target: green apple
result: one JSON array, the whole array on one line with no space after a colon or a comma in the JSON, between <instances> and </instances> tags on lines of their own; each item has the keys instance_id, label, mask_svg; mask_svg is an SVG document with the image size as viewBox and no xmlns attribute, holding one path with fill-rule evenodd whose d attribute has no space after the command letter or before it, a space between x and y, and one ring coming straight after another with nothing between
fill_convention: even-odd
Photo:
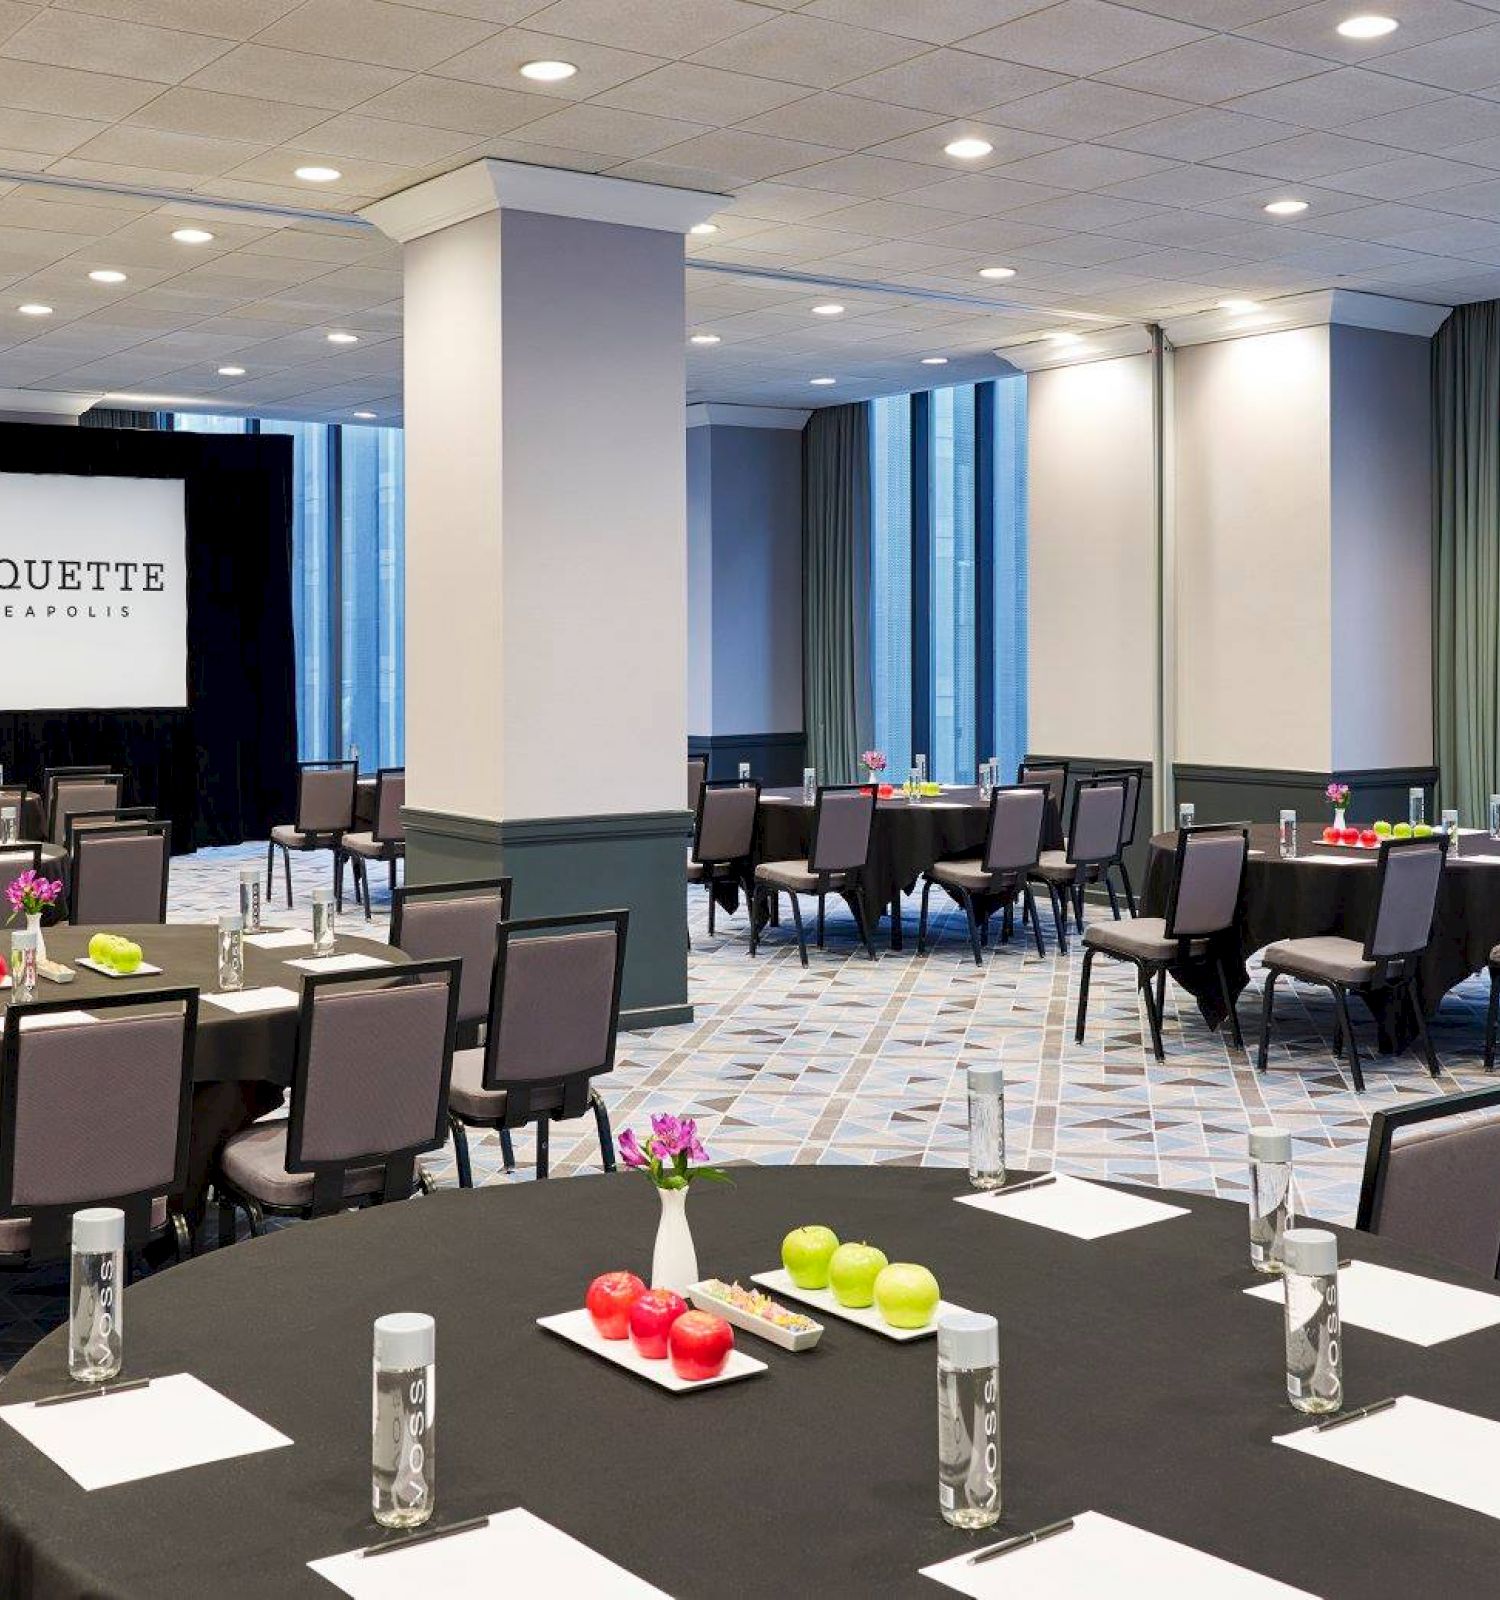
<instances>
[{"instance_id":1,"label":"green apple","mask_svg":"<svg viewBox=\"0 0 1500 1600\"><path fill-rule=\"evenodd\" d=\"M1424 823L1420 823L1413 826L1411 830L1412 836L1416 838L1424 838L1431 837L1434 832L1433 826Z\"/></svg>"},{"instance_id":2,"label":"green apple","mask_svg":"<svg viewBox=\"0 0 1500 1600\"><path fill-rule=\"evenodd\" d=\"M921 1265L909 1263L892 1263L881 1270L874 1283L874 1298L881 1315L890 1326L900 1329L919 1329L927 1326L935 1312L940 1299L939 1284L932 1272Z\"/></svg>"},{"instance_id":3,"label":"green apple","mask_svg":"<svg viewBox=\"0 0 1500 1600\"><path fill-rule=\"evenodd\" d=\"M1382 838L1392 836L1393 831L1392 826L1388 821L1381 820L1373 823L1373 831Z\"/></svg>"},{"instance_id":4,"label":"green apple","mask_svg":"<svg viewBox=\"0 0 1500 1600\"><path fill-rule=\"evenodd\" d=\"M108 965L110 952L115 942L115 936L107 933L98 933L90 938L88 949L88 959L99 965Z\"/></svg>"},{"instance_id":5,"label":"green apple","mask_svg":"<svg viewBox=\"0 0 1500 1600\"><path fill-rule=\"evenodd\" d=\"M793 1230L784 1237L781 1249L782 1264L797 1287L808 1289L824 1289L828 1287L830 1260L841 1244L837 1236L829 1227L821 1225L806 1225Z\"/></svg>"},{"instance_id":6,"label":"green apple","mask_svg":"<svg viewBox=\"0 0 1500 1600\"><path fill-rule=\"evenodd\" d=\"M840 1305L851 1308L863 1308L873 1305L875 1280L888 1265L888 1259L882 1251L865 1243L845 1243L835 1249L829 1264L829 1284Z\"/></svg>"},{"instance_id":7,"label":"green apple","mask_svg":"<svg viewBox=\"0 0 1500 1600\"><path fill-rule=\"evenodd\" d=\"M1402 822L1395 825L1392 830L1392 837L1400 839L1409 838L1413 836L1412 826L1408 823Z\"/></svg>"},{"instance_id":8,"label":"green apple","mask_svg":"<svg viewBox=\"0 0 1500 1600\"><path fill-rule=\"evenodd\" d=\"M112 963L115 970L121 973L131 973L139 968L143 959L143 952L138 943L122 938L117 940Z\"/></svg>"}]
</instances>

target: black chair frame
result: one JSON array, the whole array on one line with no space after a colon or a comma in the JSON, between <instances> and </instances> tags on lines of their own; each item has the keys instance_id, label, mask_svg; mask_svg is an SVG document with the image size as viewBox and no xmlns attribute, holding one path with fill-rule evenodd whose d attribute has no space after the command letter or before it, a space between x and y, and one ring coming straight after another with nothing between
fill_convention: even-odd
<instances>
[{"instance_id":1,"label":"black chair frame","mask_svg":"<svg viewBox=\"0 0 1500 1600\"><path fill-rule=\"evenodd\" d=\"M467 880L416 885L403 884L394 892L388 942L397 949L403 948L401 944L405 906L409 901L428 899L450 900L470 892L498 891L501 903L501 914L496 924L510 921L514 879L508 875L493 879ZM483 1036L483 1024L476 1025L471 1032L464 1024L459 1024L454 1048L465 1049L481 1044Z\"/></svg>"},{"instance_id":2,"label":"black chair frame","mask_svg":"<svg viewBox=\"0 0 1500 1600\"><path fill-rule=\"evenodd\" d=\"M47 800L45 823L46 838L50 842L56 842L58 789L59 785L74 781L84 781L105 783L114 782L117 786L117 796L124 796L124 775L112 769L97 772L85 773L66 772L54 774Z\"/></svg>"},{"instance_id":3,"label":"black chair frame","mask_svg":"<svg viewBox=\"0 0 1500 1600\"><path fill-rule=\"evenodd\" d=\"M41 768L40 795L43 819L50 821L54 786L59 779L105 777L114 774L115 769L111 764L98 765L76 765Z\"/></svg>"},{"instance_id":4,"label":"black chair frame","mask_svg":"<svg viewBox=\"0 0 1500 1600\"><path fill-rule=\"evenodd\" d=\"M102 824L83 830L69 855L71 879L69 890L70 907L82 900L81 887L86 881L84 865L89 852L79 840L148 834L160 835L163 839L162 872L158 921L165 923L169 889L171 853L171 824L169 820L142 819L138 821L124 821L113 824Z\"/></svg>"},{"instance_id":5,"label":"black chair frame","mask_svg":"<svg viewBox=\"0 0 1500 1600\"><path fill-rule=\"evenodd\" d=\"M1126 787L1122 778L1094 776L1075 780L1072 789L1066 847L1067 861L1076 869L1071 883L1058 884L1039 875L1037 880L1045 883L1049 894L1059 948L1063 955L1068 954L1067 933L1068 908L1071 900L1075 928L1081 933L1084 925L1083 914L1085 889L1090 882L1102 881L1107 892L1114 920L1120 920L1120 910L1116 892L1106 870L1113 863L1118 852L1118 845L1107 855L1082 860L1073 855L1073 843L1077 835L1077 817L1081 794L1087 790L1111 786ZM1035 764L1067 767L1064 762Z\"/></svg>"},{"instance_id":6,"label":"black chair frame","mask_svg":"<svg viewBox=\"0 0 1500 1600\"><path fill-rule=\"evenodd\" d=\"M1094 769L1093 778L1120 781L1125 785L1128 805L1122 814L1122 827L1119 853L1103 870L1106 883L1111 869L1118 871L1132 918L1138 914L1138 905L1125 856L1126 851L1134 842L1138 826L1141 796L1149 769L1143 764L1133 763ZM1134 782L1134 798L1130 799L1132 778Z\"/></svg>"},{"instance_id":7,"label":"black chair frame","mask_svg":"<svg viewBox=\"0 0 1500 1600\"><path fill-rule=\"evenodd\" d=\"M754 788L758 809L762 785L759 780L710 780L705 778L699 787L698 801L695 812L691 851L692 861L703 868L702 883L708 895L708 916L707 931L711 937L716 933L716 905L714 890L718 884L733 882L745 896L748 910L753 910L754 894L750 855L727 861L705 861L698 854L707 792L712 789L735 790Z\"/></svg>"},{"instance_id":8,"label":"black chair frame","mask_svg":"<svg viewBox=\"0 0 1500 1600\"><path fill-rule=\"evenodd\" d=\"M333 853L333 873L336 908L341 912L343 903L342 888L343 881L341 840L346 828L304 835L308 842L301 853L327 848ZM310 771L349 769L353 770L354 780L351 790L351 824L359 777L357 761L349 758L298 762L296 808L292 825L295 829L302 812L302 797L305 774ZM272 896L275 851L280 848L283 854L286 903L289 908L293 905L290 849L273 838L268 841L266 897L268 906Z\"/></svg>"},{"instance_id":9,"label":"black chair frame","mask_svg":"<svg viewBox=\"0 0 1500 1600\"><path fill-rule=\"evenodd\" d=\"M382 850L382 859L387 863L389 891L394 899L397 886L396 862L404 858L404 837L382 840L376 832L383 807L383 789L388 776L405 774L405 766L378 768L376 774L376 783L371 831L374 842L394 847L387 851ZM346 848L341 838L335 852L351 863L356 899L362 902L366 921L373 920L368 874L369 860ZM341 881L343 862L339 862L337 869ZM356 794L359 780L356 774Z\"/></svg>"},{"instance_id":10,"label":"black chair frame","mask_svg":"<svg viewBox=\"0 0 1500 1600\"><path fill-rule=\"evenodd\" d=\"M126 824L146 823L158 820L155 807L146 805L70 812L64 822L64 850L67 857L72 858L76 834L79 822L91 822L98 824L105 821Z\"/></svg>"}]
</instances>

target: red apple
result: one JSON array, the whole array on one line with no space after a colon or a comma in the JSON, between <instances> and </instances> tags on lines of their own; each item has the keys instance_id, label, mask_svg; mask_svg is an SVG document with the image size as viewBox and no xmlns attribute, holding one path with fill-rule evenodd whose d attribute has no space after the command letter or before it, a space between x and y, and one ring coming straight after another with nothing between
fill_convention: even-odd
<instances>
[{"instance_id":1,"label":"red apple","mask_svg":"<svg viewBox=\"0 0 1500 1600\"><path fill-rule=\"evenodd\" d=\"M586 1297L586 1306L596 1330L603 1339L622 1340L628 1336L629 1313L632 1306L647 1290L641 1278L630 1272L621 1270L607 1273L595 1278L589 1286Z\"/></svg>"},{"instance_id":2,"label":"red apple","mask_svg":"<svg viewBox=\"0 0 1500 1600\"><path fill-rule=\"evenodd\" d=\"M1339 828L1329 825L1322 830L1322 842L1332 845L1340 842L1342 832Z\"/></svg>"},{"instance_id":3,"label":"red apple","mask_svg":"<svg viewBox=\"0 0 1500 1600\"><path fill-rule=\"evenodd\" d=\"M8 966L3 956L0 956L0 980L8 975Z\"/></svg>"},{"instance_id":4,"label":"red apple","mask_svg":"<svg viewBox=\"0 0 1500 1600\"><path fill-rule=\"evenodd\" d=\"M689 1381L700 1381L715 1377L721 1372L734 1343L732 1327L722 1317L694 1309L685 1313L672 1322L668 1336L668 1343L673 1370L679 1378Z\"/></svg>"},{"instance_id":5,"label":"red apple","mask_svg":"<svg viewBox=\"0 0 1500 1600\"><path fill-rule=\"evenodd\" d=\"M1360 832L1359 843L1365 848L1376 848L1380 842L1380 836L1372 829L1365 829Z\"/></svg>"},{"instance_id":6,"label":"red apple","mask_svg":"<svg viewBox=\"0 0 1500 1600\"><path fill-rule=\"evenodd\" d=\"M894 789L892 785L883 783L878 786L878 798L891 798L894 793Z\"/></svg>"},{"instance_id":7,"label":"red apple","mask_svg":"<svg viewBox=\"0 0 1500 1600\"><path fill-rule=\"evenodd\" d=\"M1345 845L1354 845L1359 842L1360 829L1352 827L1346 827L1341 830L1341 842Z\"/></svg>"},{"instance_id":8,"label":"red apple","mask_svg":"<svg viewBox=\"0 0 1500 1600\"><path fill-rule=\"evenodd\" d=\"M668 1352L668 1334L675 1321L687 1312L687 1305L681 1296L670 1290L654 1289L647 1291L634 1301L629 1312L629 1335L637 1352L646 1359L665 1359Z\"/></svg>"}]
</instances>

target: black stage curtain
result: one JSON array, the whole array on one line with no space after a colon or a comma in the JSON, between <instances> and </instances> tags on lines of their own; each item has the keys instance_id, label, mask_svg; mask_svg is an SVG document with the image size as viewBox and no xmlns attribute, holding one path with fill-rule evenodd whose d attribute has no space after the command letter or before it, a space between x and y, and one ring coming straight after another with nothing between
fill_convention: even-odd
<instances>
[{"instance_id":1,"label":"black stage curtain","mask_svg":"<svg viewBox=\"0 0 1500 1600\"><path fill-rule=\"evenodd\" d=\"M175 851L266 837L271 826L292 817L297 749L294 642L291 592L293 440L286 436L205 434L0 423L0 472L184 479L188 581L188 709L0 711L0 758L7 780L37 782L45 766L107 762L125 774L128 802L153 805L172 822Z\"/></svg>"}]
</instances>

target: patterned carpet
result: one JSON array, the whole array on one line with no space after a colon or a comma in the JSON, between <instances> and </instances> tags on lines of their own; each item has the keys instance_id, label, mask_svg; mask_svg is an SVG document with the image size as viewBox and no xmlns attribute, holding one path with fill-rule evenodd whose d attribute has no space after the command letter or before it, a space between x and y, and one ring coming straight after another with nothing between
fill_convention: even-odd
<instances>
[{"instance_id":1,"label":"patterned carpet","mask_svg":"<svg viewBox=\"0 0 1500 1600\"><path fill-rule=\"evenodd\" d=\"M964 1165L966 1154L964 1067L999 1059L1007 1076L1007 1142L1009 1163L1242 1198L1246 1126L1271 1121L1294 1134L1297 1187L1301 1214L1352 1221L1370 1113L1379 1107L1480 1084L1485 980L1476 978L1446 998L1432 1033L1445 1070L1436 1084L1414 1054L1390 1061L1374 1056L1373 1026L1359 1024L1368 1088L1362 1096L1330 1051L1334 1012L1324 992L1282 984L1269 1074L1204 1027L1188 995L1168 994L1165 1064L1153 1061L1130 968L1096 961L1086 1043L1072 1042L1080 957L1042 959L1018 940L991 950L982 971L971 962L960 916L951 908L935 920L935 943L927 957L881 948L874 964L857 947L852 920L829 913L828 946L801 969L790 934L772 931L756 960L748 957L744 916L719 918L717 937L707 935L705 898L699 890L689 896L691 1025L621 1035L615 1072L603 1085L615 1130L644 1126L651 1111L696 1115L712 1156L723 1162ZM170 918L205 921L234 905L239 865L264 859L264 846L202 852L174 863ZM64 1275L51 1270L0 1281L0 1367L7 1364L64 1316ZM599 1170L592 1119L554 1127L551 1148L553 1175ZM471 1136L476 1182L530 1181L531 1138L517 1136L518 1175L506 1179L495 1138ZM297 906L267 917L273 925L308 925L311 887L328 882L326 855L293 862ZM1252 1047L1259 1016L1259 974L1239 1011ZM373 931L384 937L390 901L382 883L375 888ZM428 1162L440 1184L455 1183L451 1148ZM341 926L364 933L364 919L350 907Z\"/></svg>"}]
</instances>

